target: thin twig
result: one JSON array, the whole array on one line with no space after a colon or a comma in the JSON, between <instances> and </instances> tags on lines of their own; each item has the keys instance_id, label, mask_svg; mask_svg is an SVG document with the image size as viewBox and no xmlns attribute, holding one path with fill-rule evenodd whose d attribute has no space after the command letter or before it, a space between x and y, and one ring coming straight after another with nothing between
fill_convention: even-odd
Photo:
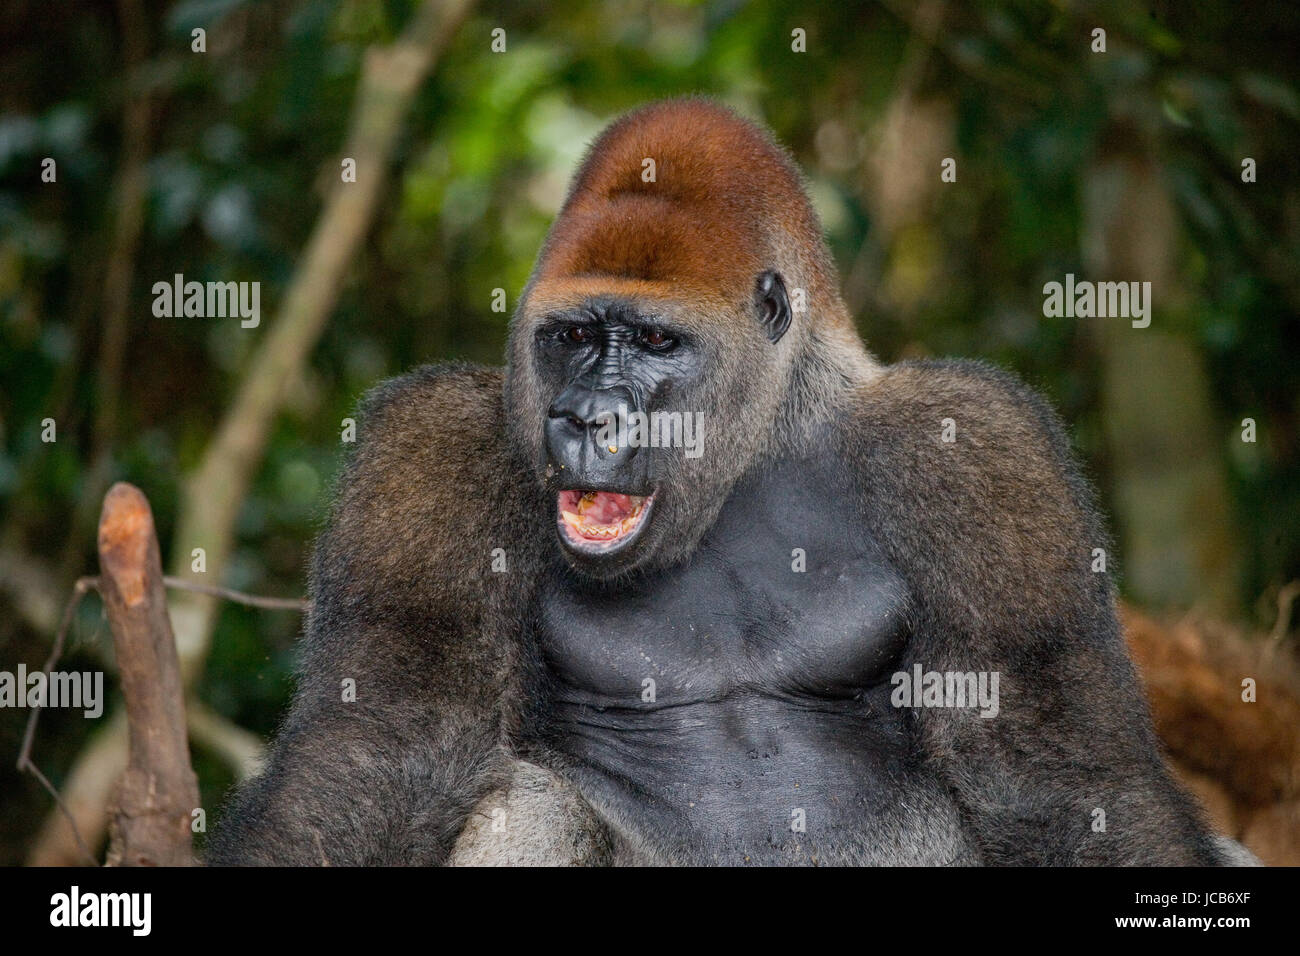
<instances>
[{"instance_id":1,"label":"thin twig","mask_svg":"<svg viewBox=\"0 0 1300 956\"><path fill-rule=\"evenodd\" d=\"M91 866L98 867L99 863L89 849L78 829L73 815L62 799L58 791L36 766L29 761L24 764L20 764L20 768L32 774L50 794L59 809L67 820L76 843L88 862Z\"/></svg>"},{"instance_id":2,"label":"thin twig","mask_svg":"<svg viewBox=\"0 0 1300 956\"><path fill-rule=\"evenodd\" d=\"M1300 580L1293 580L1280 589L1276 599L1278 613L1272 630L1262 652L1262 659L1267 663L1271 664L1277 649L1282 643L1289 631L1294 602L1300 595Z\"/></svg>"},{"instance_id":3,"label":"thin twig","mask_svg":"<svg viewBox=\"0 0 1300 956\"><path fill-rule=\"evenodd\" d=\"M1275 644L1281 641L1289 630L1293 604L1300 593L1300 580L1290 582L1281 588L1277 597L1278 615L1270 636L1270 642Z\"/></svg>"},{"instance_id":4,"label":"thin twig","mask_svg":"<svg viewBox=\"0 0 1300 956\"><path fill-rule=\"evenodd\" d=\"M99 576L83 576L74 583L72 595L67 603L63 617L49 656L43 668L47 682L54 666L60 658L67 634L76 611L85 595L89 590L99 590ZM43 705L39 704L33 707L29 718L16 768L20 771L27 769L35 771L35 767L29 760L36 726Z\"/></svg>"},{"instance_id":5,"label":"thin twig","mask_svg":"<svg viewBox=\"0 0 1300 956\"><path fill-rule=\"evenodd\" d=\"M172 576L164 576L163 583L168 587L222 598L246 605L267 609L306 611L310 604L306 599L296 598L280 598L251 595L217 586L203 584Z\"/></svg>"},{"instance_id":6,"label":"thin twig","mask_svg":"<svg viewBox=\"0 0 1300 956\"><path fill-rule=\"evenodd\" d=\"M881 0L882 6L910 28L914 36L918 36L929 44L958 70L998 92L1017 97L1041 108L1049 101L1052 91L1046 84L1032 77L1003 70L962 57L945 38L939 28L939 21L929 19L927 15L933 9L928 3L909 8L896 0Z\"/></svg>"},{"instance_id":7,"label":"thin twig","mask_svg":"<svg viewBox=\"0 0 1300 956\"><path fill-rule=\"evenodd\" d=\"M17 771L31 773L49 793L67 820L78 847L92 866L98 865L78 829L74 817L56 789L30 759L36 728L43 704L33 706L25 731L17 763ZM99 588L99 578L95 576L85 576L77 579L75 583L49 656L43 668L47 683L54 666L60 658L67 634L79 606L86 593Z\"/></svg>"},{"instance_id":8,"label":"thin twig","mask_svg":"<svg viewBox=\"0 0 1300 956\"><path fill-rule=\"evenodd\" d=\"M31 759L36 730L43 705L37 703L31 709L16 765L19 772L30 773L50 795L68 822L77 845L91 865L99 865L76 825L75 818L57 790ZM164 583L169 587L208 594L251 606L275 610L305 610L309 603L303 599L274 598L250 595L228 589L195 583L165 576ZM83 576L74 583L71 595L67 603L49 655L43 667L47 682L54 667L61 658L68 634L80 604L88 592L100 590L99 576Z\"/></svg>"}]
</instances>

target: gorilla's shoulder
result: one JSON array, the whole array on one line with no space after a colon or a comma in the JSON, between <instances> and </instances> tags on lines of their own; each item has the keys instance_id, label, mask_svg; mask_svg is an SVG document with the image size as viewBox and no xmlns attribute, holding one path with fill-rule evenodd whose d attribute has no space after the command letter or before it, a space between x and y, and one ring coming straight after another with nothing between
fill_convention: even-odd
<instances>
[{"instance_id":1,"label":"gorilla's shoulder","mask_svg":"<svg viewBox=\"0 0 1300 956\"><path fill-rule=\"evenodd\" d=\"M455 521L450 505L460 498L462 512L472 489L489 500L497 496L509 468L501 370L459 363L424 366L373 387L361 400L355 449L351 452L338 487L340 518L354 498L365 509L367 521L381 508L413 518L420 514L442 512L442 521Z\"/></svg>"},{"instance_id":2,"label":"gorilla's shoulder","mask_svg":"<svg viewBox=\"0 0 1300 956\"><path fill-rule=\"evenodd\" d=\"M1092 508L1090 489L1081 475L1065 429L1057 413L1043 397L1016 376L992 364L979 360L944 359L940 360L910 360L889 366L860 392L858 432L877 453L891 449L944 463L939 472L958 478L993 477L1020 474L1033 479L1040 488L1064 491L1081 507ZM1005 493L1013 490L1005 484L993 483L986 490Z\"/></svg>"},{"instance_id":3,"label":"gorilla's shoulder","mask_svg":"<svg viewBox=\"0 0 1300 956\"><path fill-rule=\"evenodd\" d=\"M960 407L969 427L978 427L987 438L1002 431L1006 438L1027 438L1030 432L1037 440L1029 449L1045 451L1067 468L1074 468L1074 458L1065 429L1058 414L1041 394L1010 372L983 360L959 359L907 360L891 367L882 383L897 402L922 407Z\"/></svg>"},{"instance_id":4,"label":"gorilla's shoulder","mask_svg":"<svg viewBox=\"0 0 1300 956\"><path fill-rule=\"evenodd\" d=\"M1066 581L1079 588L1108 579L1088 572L1094 548L1110 548L1089 484L1078 466L1058 415L1039 394L1011 374L986 363L966 360L924 360L890 365L860 390L845 437L846 451L864 485L866 518L898 546L897 559L929 580L942 579L952 594L968 606L988 606L991 601L1004 613L1048 611L1050 607L1032 607L1035 601L1059 603ZM1003 589L997 582L1016 583Z\"/></svg>"},{"instance_id":5,"label":"gorilla's shoulder","mask_svg":"<svg viewBox=\"0 0 1300 956\"><path fill-rule=\"evenodd\" d=\"M517 577L491 573L494 549L505 549L513 572L524 557L521 523L540 511L527 503L528 485L508 450L502 394L503 370L459 364L422 367L376 386L361 400L356 443L338 480L330 522L318 540L313 571L313 592L343 599L415 608L434 600L477 601L497 580Z\"/></svg>"},{"instance_id":6,"label":"gorilla's shoulder","mask_svg":"<svg viewBox=\"0 0 1300 956\"><path fill-rule=\"evenodd\" d=\"M501 444L487 439L493 426L504 428L504 410L502 402L504 369L460 363L447 363L420 367L376 385L366 393L360 404L360 450L370 449L375 453L383 454L394 441L401 443L442 438L454 443L458 438L470 438L470 429L478 440L470 447L489 448Z\"/></svg>"}]
</instances>

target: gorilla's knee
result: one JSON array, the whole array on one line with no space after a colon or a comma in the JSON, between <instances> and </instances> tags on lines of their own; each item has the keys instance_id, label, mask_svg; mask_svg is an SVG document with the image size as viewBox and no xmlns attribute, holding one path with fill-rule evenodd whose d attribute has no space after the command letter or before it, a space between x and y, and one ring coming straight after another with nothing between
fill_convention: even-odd
<instances>
[{"instance_id":1,"label":"gorilla's knee","mask_svg":"<svg viewBox=\"0 0 1300 956\"><path fill-rule=\"evenodd\" d=\"M573 786L549 770L520 759L514 763L508 783L482 799L471 814L452 851L448 866L581 866L606 865L612 860L612 841L606 825Z\"/></svg>"}]
</instances>

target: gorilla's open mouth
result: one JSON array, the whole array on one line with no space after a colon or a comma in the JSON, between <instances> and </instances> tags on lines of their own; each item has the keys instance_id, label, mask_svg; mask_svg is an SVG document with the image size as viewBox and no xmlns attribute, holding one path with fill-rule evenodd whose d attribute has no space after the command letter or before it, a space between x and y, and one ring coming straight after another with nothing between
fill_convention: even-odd
<instances>
[{"instance_id":1,"label":"gorilla's open mouth","mask_svg":"<svg viewBox=\"0 0 1300 956\"><path fill-rule=\"evenodd\" d=\"M584 490L561 490L558 495L559 526L566 543L574 549L587 554L608 554L621 549L634 540L647 521L655 495L640 496L608 491Z\"/></svg>"}]
</instances>

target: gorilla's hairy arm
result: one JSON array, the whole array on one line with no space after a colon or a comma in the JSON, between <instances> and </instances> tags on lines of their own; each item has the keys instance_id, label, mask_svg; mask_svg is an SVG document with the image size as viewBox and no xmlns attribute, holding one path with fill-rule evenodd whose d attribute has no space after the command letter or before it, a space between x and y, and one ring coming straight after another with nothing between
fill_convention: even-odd
<instances>
[{"instance_id":1,"label":"gorilla's hairy arm","mask_svg":"<svg viewBox=\"0 0 1300 956\"><path fill-rule=\"evenodd\" d=\"M1081 476L1057 416L1035 392L994 367L971 361L926 361L893 365L862 391L843 451L862 484L863 512L909 583L913 635L901 668L943 672L997 671L1000 675L1000 713L985 719L969 708L922 708L914 711L921 748L941 768L986 864L1207 864L1221 861L1214 838L1199 820L1197 808L1166 771L1142 690L1124 647L1110 575L1093 571L1094 547L1112 553L1087 482ZM955 442L941 441L944 418L956 425Z\"/></svg>"},{"instance_id":2,"label":"gorilla's hairy arm","mask_svg":"<svg viewBox=\"0 0 1300 956\"><path fill-rule=\"evenodd\" d=\"M459 366L421 369L374 389L362 406L357 445L341 478L330 525L318 541L311 576L311 606L296 696L262 775L240 788L214 833L207 860L219 864L424 864L444 862L478 799L509 784L511 760L506 747L526 697L519 636L536 556L528 550L547 540L545 529L520 526L544 513L544 507L524 499L531 488L506 453L500 371ZM491 571L493 548L504 548L507 571ZM355 680L356 702L344 702L343 681Z\"/></svg>"}]
</instances>

